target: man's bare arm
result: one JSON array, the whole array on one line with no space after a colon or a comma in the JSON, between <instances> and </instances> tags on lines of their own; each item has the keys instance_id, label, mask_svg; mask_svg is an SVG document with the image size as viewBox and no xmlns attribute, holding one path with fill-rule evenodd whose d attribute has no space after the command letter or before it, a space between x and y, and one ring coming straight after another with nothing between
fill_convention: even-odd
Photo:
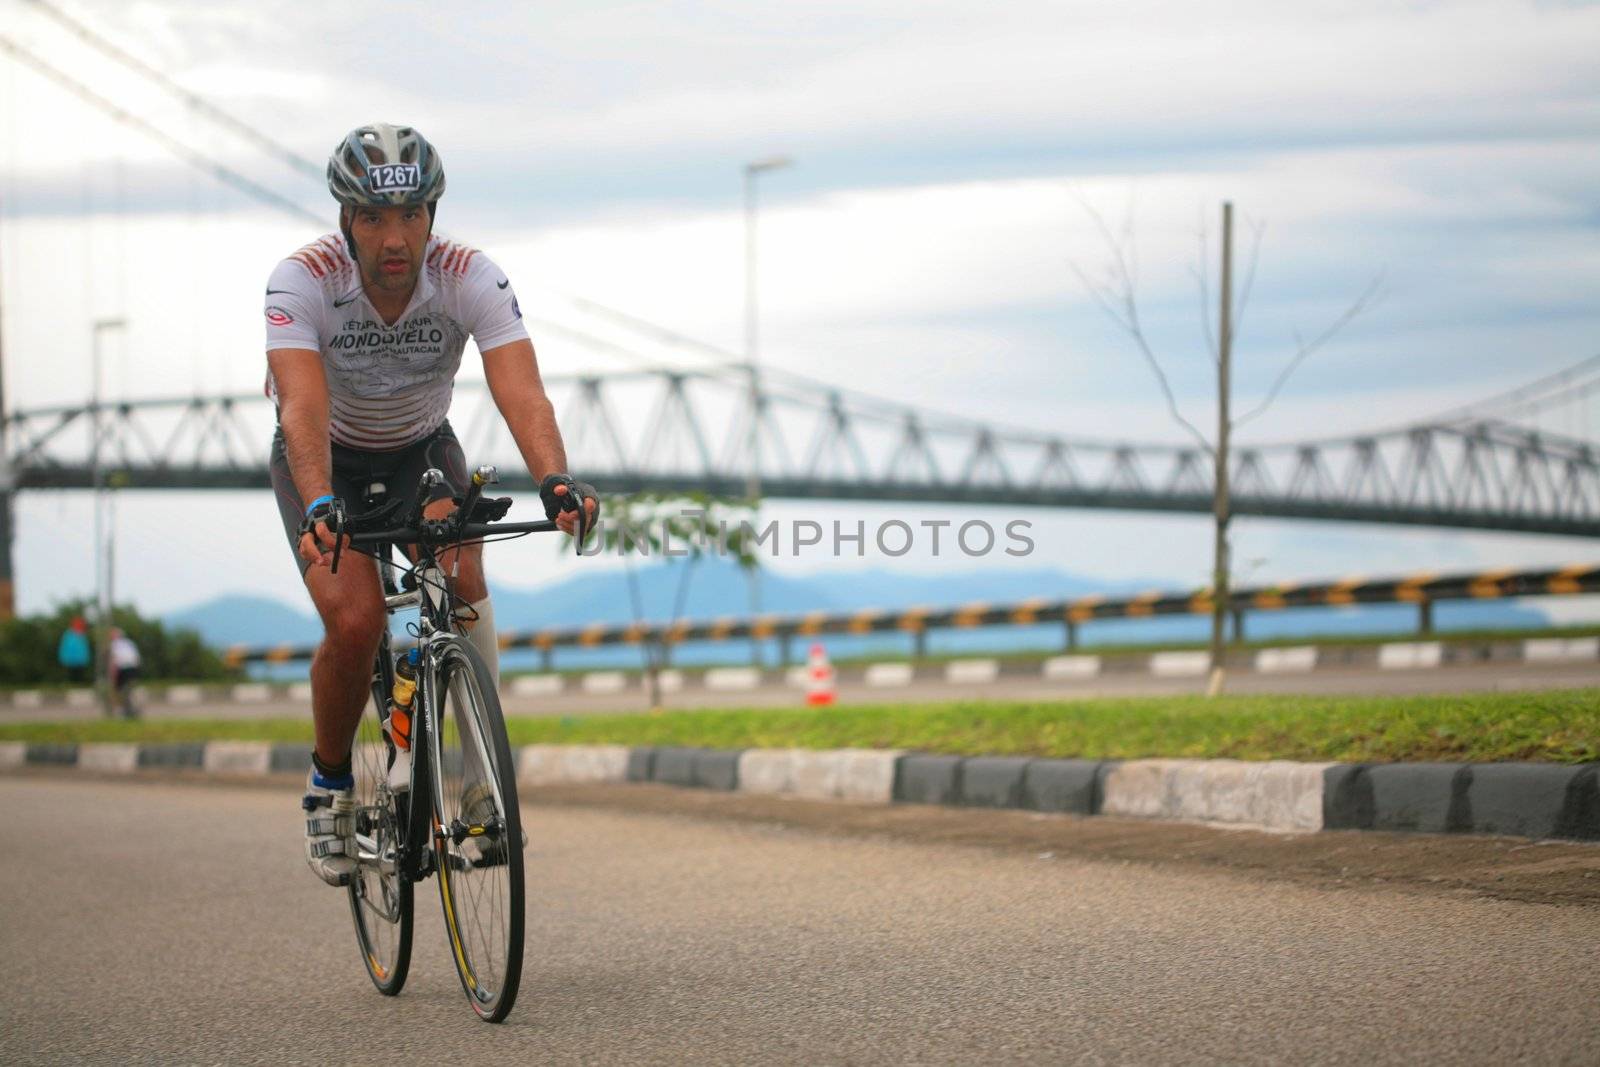
<instances>
[{"instance_id":1,"label":"man's bare arm","mask_svg":"<svg viewBox=\"0 0 1600 1067\"><path fill-rule=\"evenodd\" d=\"M487 382L498 409L505 421L535 483L552 473L567 474L567 461L552 405L543 388L532 343L524 338L484 351L483 358Z\"/></svg>"},{"instance_id":2,"label":"man's bare arm","mask_svg":"<svg viewBox=\"0 0 1600 1067\"><path fill-rule=\"evenodd\" d=\"M279 349L267 353L278 399L278 419L284 436L286 456L293 481L304 505L331 492L331 455L327 385L321 355L307 350Z\"/></svg>"},{"instance_id":3,"label":"man's bare arm","mask_svg":"<svg viewBox=\"0 0 1600 1067\"><path fill-rule=\"evenodd\" d=\"M321 496L331 495L331 452L326 378L320 354L307 350L281 349L268 352L268 362L273 375L278 399L278 419L284 438L286 457L294 484L304 507ZM326 524L318 522L315 530L301 537L299 554L313 565L326 566L331 563L332 536Z\"/></svg>"}]
</instances>

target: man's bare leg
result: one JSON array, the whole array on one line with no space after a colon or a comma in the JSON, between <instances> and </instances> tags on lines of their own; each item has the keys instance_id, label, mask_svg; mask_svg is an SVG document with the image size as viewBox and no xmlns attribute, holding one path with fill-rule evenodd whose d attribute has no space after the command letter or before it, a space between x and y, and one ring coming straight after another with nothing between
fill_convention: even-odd
<instances>
[{"instance_id":1,"label":"man's bare leg","mask_svg":"<svg viewBox=\"0 0 1600 1067\"><path fill-rule=\"evenodd\" d=\"M324 625L325 635L312 660L311 679L316 755L325 765L338 766L349 758L354 736L369 698L374 660L387 619L373 560L347 551L342 557L337 575L326 567L313 566L305 572L306 585Z\"/></svg>"}]
</instances>

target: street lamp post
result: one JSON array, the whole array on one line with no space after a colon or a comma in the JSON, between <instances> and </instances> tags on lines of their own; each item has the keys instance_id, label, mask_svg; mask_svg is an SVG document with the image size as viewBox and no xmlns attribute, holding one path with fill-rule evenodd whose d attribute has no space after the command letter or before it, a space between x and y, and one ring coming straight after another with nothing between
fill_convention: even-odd
<instances>
[{"instance_id":1,"label":"street lamp post","mask_svg":"<svg viewBox=\"0 0 1600 1067\"><path fill-rule=\"evenodd\" d=\"M759 366L757 219L758 215L757 180L761 174L791 166L794 160L786 156L778 155L747 162L743 169L745 240L744 356L749 376L749 416L748 439L749 463L746 484L746 496L750 500L753 513L760 495L760 425L762 417ZM760 582L757 569L752 568L748 573L751 620L755 620L761 609ZM752 640L752 659L760 661L760 643Z\"/></svg>"},{"instance_id":2,"label":"street lamp post","mask_svg":"<svg viewBox=\"0 0 1600 1067\"><path fill-rule=\"evenodd\" d=\"M747 483L747 495L753 502L760 494L759 374L758 227L758 177L764 173L792 166L794 160L780 155L749 162L744 167L745 271L744 354L750 377L750 425L749 429L750 465Z\"/></svg>"},{"instance_id":3,"label":"street lamp post","mask_svg":"<svg viewBox=\"0 0 1600 1067\"><path fill-rule=\"evenodd\" d=\"M92 435L91 446L91 480L94 509L94 551L96 585L95 685L105 714L110 715L111 699L109 679L110 563L105 539L106 525L104 490L105 477L102 459L103 419L102 380L102 343L105 333L125 328L125 319L108 318L94 320L92 333L91 390Z\"/></svg>"}]
</instances>

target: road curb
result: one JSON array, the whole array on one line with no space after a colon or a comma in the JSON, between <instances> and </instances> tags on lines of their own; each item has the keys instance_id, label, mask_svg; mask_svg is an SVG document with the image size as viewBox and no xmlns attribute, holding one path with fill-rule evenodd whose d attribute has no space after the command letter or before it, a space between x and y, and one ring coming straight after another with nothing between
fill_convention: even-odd
<instances>
[{"instance_id":1,"label":"road curb","mask_svg":"<svg viewBox=\"0 0 1600 1067\"><path fill-rule=\"evenodd\" d=\"M1148 759L1121 761L928 754L895 750L719 749L675 746L532 745L514 751L519 782L529 786L591 782L641 782L692 788L868 803L909 803L1208 823L1296 832L1348 830L1489 834L1541 839L1600 841L1600 764L1492 763L1303 763L1287 761ZM71 768L102 775L190 771L237 777L303 773L310 760L309 744L225 741L208 743L98 744L0 742L0 771L27 768Z\"/></svg>"}]
</instances>

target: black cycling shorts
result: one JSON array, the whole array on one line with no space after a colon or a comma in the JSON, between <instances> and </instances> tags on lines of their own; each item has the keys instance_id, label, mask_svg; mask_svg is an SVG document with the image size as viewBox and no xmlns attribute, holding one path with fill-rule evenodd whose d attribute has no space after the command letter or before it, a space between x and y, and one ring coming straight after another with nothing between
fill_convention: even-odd
<instances>
[{"instance_id":1,"label":"black cycling shorts","mask_svg":"<svg viewBox=\"0 0 1600 1067\"><path fill-rule=\"evenodd\" d=\"M380 504L400 497L412 505L422 474L431 467L439 469L445 476L444 482L430 491L427 503L464 495L468 479L464 454L448 420L432 434L400 450L389 452L363 452L332 443L332 493L343 500L348 514L358 515ZM289 546L303 575L310 564L299 555L298 545L305 509L291 476L281 428L274 434L269 465L270 476Z\"/></svg>"}]
</instances>

